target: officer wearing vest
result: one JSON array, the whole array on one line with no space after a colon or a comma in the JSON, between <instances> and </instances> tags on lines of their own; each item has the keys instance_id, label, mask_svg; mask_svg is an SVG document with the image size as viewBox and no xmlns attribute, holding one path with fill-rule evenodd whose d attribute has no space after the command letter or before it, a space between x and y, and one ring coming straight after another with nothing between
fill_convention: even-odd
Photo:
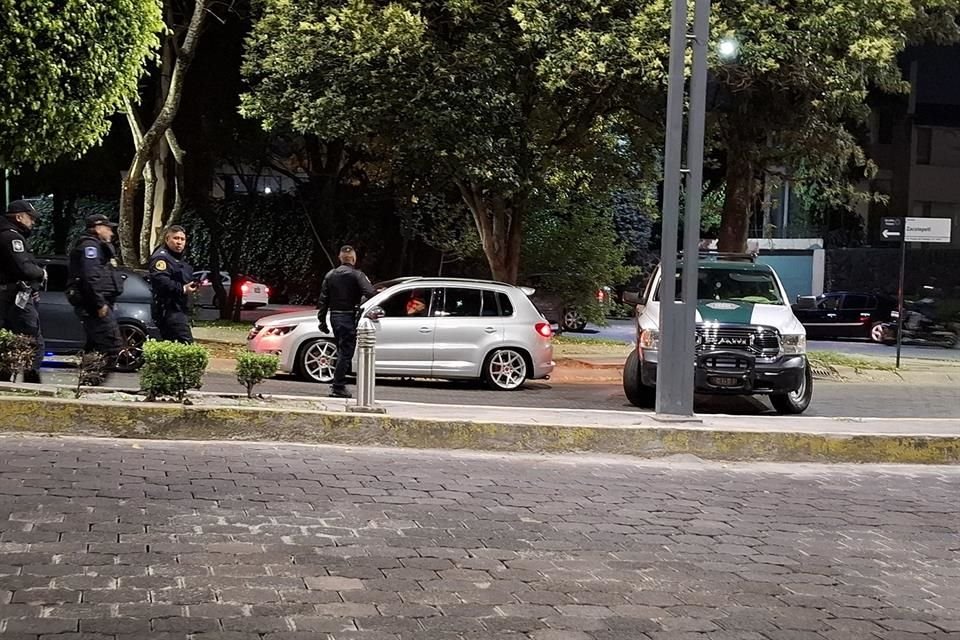
<instances>
[{"instance_id":1,"label":"officer wearing vest","mask_svg":"<svg viewBox=\"0 0 960 640\"><path fill-rule=\"evenodd\" d=\"M86 217L86 231L76 241L69 255L69 282L66 295L81 320L87 336L86 351L103 354L108 372L112 369L122 348L122 340L113 308L115 302L122 292L124 280L117 268L116 254L112 242L117 225L100 213Z\"/></svg>"},{"instance_id":2,"label":"officer wearing vest","mask_svg":"<svg viewBox=\"0 0 960 640\"><path fill-rule=\"evenodd\" d=\"M163 340L192 343L193 338L189 322L189 296L197 291L199 285L194 281L193 268L183 259L186 246L186 234L184 228L176 225L168 228L164 234L164 244L153 253L149 262L150 281L154 295L153 314Z\"/></svg>"},{"instance_id":3,"label":"officer wearing vest","mask_svg":"<svg viewBox=\"0 0 960 640\"><path fill-rule=\"evenodd\" d=\"M330 333L327 321L328 310L337 346L337 360L330 392L331 397L351 398L351 394L346 388L346 377L351 368L352 360L356 345L356 317L357 309L364 298L369 298L375 295L375 290L367 277L355 267L357 256L353 246L345 245L340 249L339 258L341 265L327 273L322 283L318 306L318 317L320 329L323 333Z\"/></svg>"},{"instance_id":4,"label":"officer wearing vest","mask_svg":"<svg viewBox=\"0 0 960 640\"><path fill-rule=\"evenodd\" d=\"M28 201L18 200L10 203L0 221L0 328L8 330L15 334L26 336L34 340L36 348L32 367L23 374L23 382L40 383L39 371L44 353L44 343L41 332L37 306L38 294L46 279L46 272L36 261L30 250L27 240L39 214ZM14 373L0 370L0 381L11 381Z\"/></svg>"}]
</instances>

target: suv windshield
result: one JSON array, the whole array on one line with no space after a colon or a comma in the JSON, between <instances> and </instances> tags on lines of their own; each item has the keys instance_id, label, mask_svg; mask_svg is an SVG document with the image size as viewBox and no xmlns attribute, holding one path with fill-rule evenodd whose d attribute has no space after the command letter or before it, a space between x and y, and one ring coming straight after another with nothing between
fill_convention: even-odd
<instances>
[{"instance_id":1,"label":"suv windshield","mask_svg":"<svg viewBox=\"0 0 960 640\"><path fill-rule=\"evenodd\" d=\"M698 269L698 299L714 301L735 301L762 304L780 305L784 304L775 279L771 272L757 269L738 269L733 267L729 269L705 268ZM682 291L681 280L682 269L677 271L677 296L680 297ZM659 287L654 300L660 300Z\"/></svg>"}]
</instances>

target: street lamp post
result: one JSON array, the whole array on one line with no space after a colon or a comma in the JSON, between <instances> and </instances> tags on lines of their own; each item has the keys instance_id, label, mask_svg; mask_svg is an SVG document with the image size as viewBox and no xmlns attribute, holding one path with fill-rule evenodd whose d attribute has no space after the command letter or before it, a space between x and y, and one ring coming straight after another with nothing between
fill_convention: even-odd
<instances>
[{"instance_id":1,"label":"street lamp post","mask_svg":"<svg viewBox=\"0 0 960 640\"><path fill-rule=\"evenodd\" d=\"M660 304L660 338L656 393L656 410L659 414L689 416L693 415L698 254L700 237L700 216L702 189L707 74L707 47L709 35L710 0L695 0L693 35L688 35L686 0L673 0L672 10L663 193ZM685 202L682 282L680 301L676 296L677 252L680 216L680 184L685 176ZM685 76L684 69L687 40L691 42L693 61L690 85L685 169L682 161L683 151Z\"/></svg>"}]
</instances>

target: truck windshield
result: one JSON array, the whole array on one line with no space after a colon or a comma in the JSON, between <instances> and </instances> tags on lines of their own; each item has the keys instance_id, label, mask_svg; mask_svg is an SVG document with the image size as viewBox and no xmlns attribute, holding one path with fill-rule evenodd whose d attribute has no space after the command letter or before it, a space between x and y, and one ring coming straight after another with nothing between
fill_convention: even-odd
<instances>
[{"instance_id":1,"label":"truck windshield","mask_svg":"<svg viewBox=\"0 0 960 640\"><path fill-rule=\"evenodd\" d=\"M784 304L779 288L772 273L768 271L740 269L724 269L711 268L698 270L698 300L703 301L731 301L778 305ZM677 271L677 294L678 300L682 294L681 278L682 270ZM660 300L659 286L655 300Z\"/></svg>"}]
</instances>

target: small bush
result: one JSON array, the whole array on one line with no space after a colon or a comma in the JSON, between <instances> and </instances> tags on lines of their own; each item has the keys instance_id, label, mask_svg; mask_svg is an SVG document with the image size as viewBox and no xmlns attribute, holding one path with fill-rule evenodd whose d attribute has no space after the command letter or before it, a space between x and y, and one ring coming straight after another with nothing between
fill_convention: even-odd
<instances>
[{"instance_id":1,"label":"small bush","mask_svg":"<svg viewBox=\"0 0 960 640\"><path fill-rule=\"evenodd\" d=\"M171 396L182 402L190 389L199 389L202 385L202 378L209 360L208 352L200 345L160 341L148 341L144 346L144 364L140 371L140 388L147 393L148 400L154 400L159 397Z\"/></svg>"},{"instance_id":2,"label":"small bush","mask_svg":"<svg viewBox=\"0 0 960 640\"><path fill-rule=\"evenodd\" d=\"M236 366L237 380L246 387L248 399L253 397L253 388L264 380L275 375L279 365L279 360L277 356L261 354L250 352L244 352L237 355Z\"/></svg>"},{"instance_id":3,"label":"small bush","mask_svg":"<svg viewBox=\"0 0 960 640\"><path fill-rule=\"evenodd\" d=\"M12 374L12 380L16 381L17 377L32 366L36 348L36 343L33 338L13 333L5 329L0 329L0 372Z\"/></svg>"},{"instance_id":4,"label":"small bush","mask_svg":"<svg viewBox=\"0 0 960 640\"><path fill-rule=\"evenodd\" d=\"M78 378L74 396L79 399L82 394L82 387L87 386L100 386L105 382L108 371L107 360L104 354L96 352L81 352L79 355L79 361L77 369Z\"/></svg>"}]
</instances>

